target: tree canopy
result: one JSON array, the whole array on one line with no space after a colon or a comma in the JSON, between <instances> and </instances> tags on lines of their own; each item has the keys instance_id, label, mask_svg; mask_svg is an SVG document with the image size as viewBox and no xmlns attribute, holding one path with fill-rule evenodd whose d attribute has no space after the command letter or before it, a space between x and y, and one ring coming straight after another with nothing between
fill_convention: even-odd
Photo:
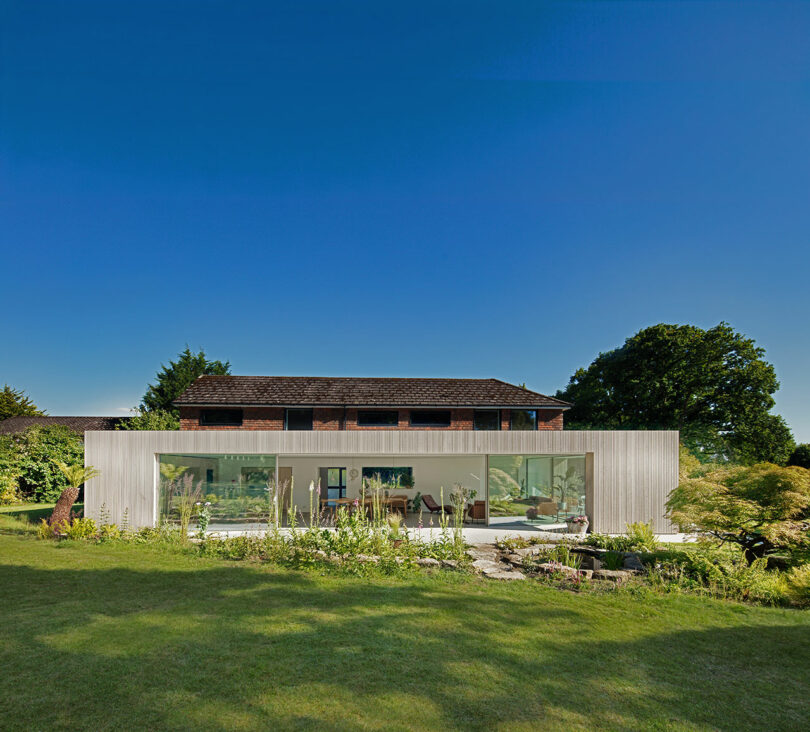
<instances>
[{"instance_id":1,"label":"tree canopy","mask_svg":"<svg viewBox=\"0 0 810 732\"><path fill-rule=\"evenodd\" d=\"M173 401L201 375L224 375L230 373L230 363L217 360L209 360L202 349L197 353L192 353L188 347L179 354L176 361L170 361L168 366L162 365L162 369L157 373L155 384L149 384L141 405L139 411L144 412L162 411L170 412L176 417L178 412L173 405Z\"/></svg>"},{"instance_id":2,"label":"tree canopy","mask_svg":"<svg viewBox=\"0 0 810 732\"><path fill-rule=\"evenodd\" d=\"M764 359L764 350L723 322L707 330L689 325L658 324L641 330L616 349L600 354L588 367L577 370L564 390L558 392L557 397L575 404L566 415L566 426L573 429L678 429L685 443L706 457L720 457L750 464L764 461L785 464L794 447L794 440L782 417L770 413L779 384L773 366Z\"/></svg>"},{"instance_id":3,"label":"tree canopy","mask_svg":"<svg viewBox=\"0 0 810 732\"><path fill-rule=\"evenodd\" d=\"M804 443L798 445L792 453L788 461L788 465L801 467L810 469L810 443Z\"/></svg>"},{"instance_id":4,"label":"tree canopy","mask_svg":"<svg viewBox=\"0 0 810 732\"><path fill-rule=\"evenodd\" d=\"M173 412L164 410L144 411L136 408L134 416L120 422L116 427L117 430L179 430L179 419Z\"/></svg>"},{"instance_id":5,"label":"tree canopy","mask_svg":"<svg viewBox=\"0 0 810 732\"><path fill-rule=\"evenodd\" d=\"M807 520L810 507L810 470L798 467L781 467L771 464L764 463L751 466L726 466L682 467L682 480L670 496L667 505L669 516L684 531L705 533L721 541L737 544L742 547L749 562L778 549L804 547L810 539Z\"/></svg>"},{"instance_id":6,"label":"tree canopy","mask_svg":"<svg viewBox=\"0 0 810 732\"><path fill-rule=\"evenodd\" d=\"M40 416L45 414L44 411L40 410L33 402L21 389L14 389L6 383L0 394L0 421L13 416Z\"/></svg>"}]
</instances>

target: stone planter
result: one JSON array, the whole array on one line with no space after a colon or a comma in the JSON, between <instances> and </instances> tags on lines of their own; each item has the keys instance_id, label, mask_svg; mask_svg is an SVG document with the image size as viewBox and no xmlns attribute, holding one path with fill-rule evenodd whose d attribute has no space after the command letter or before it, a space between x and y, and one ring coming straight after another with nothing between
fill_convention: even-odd
<instances>
[{"instance_id":1,"label":"stone planter","mask_svg":"<svg viewBox=\"0 0 810 732\"><path fill-rule=\"evenodd\" d=\"M566 521L567 528L567 532L571 534L575 534L582 535L586 534L589 524L588 522L580 523Z\"/></svg>"}]
</instances>

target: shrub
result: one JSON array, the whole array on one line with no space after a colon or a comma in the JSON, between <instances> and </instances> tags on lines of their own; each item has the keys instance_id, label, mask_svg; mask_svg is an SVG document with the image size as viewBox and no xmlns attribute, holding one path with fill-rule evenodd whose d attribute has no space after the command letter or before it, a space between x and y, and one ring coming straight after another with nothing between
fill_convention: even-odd
<instances>
[{"instance_id":1,"label":"shrub","mask_svg":"<svg viewBox=\"0 0 810 732\"><path fill-rule=\"evenodd\" d=\"M56 532L60 533L69 539L78 540L84 540L94 538L98 530L95 522L92 518L87 517L83 518L75 518L69 523L65 521L55 526Z\"/></svg>"},{"instance_id":2,"label":"shrub","mask_svg":"<svg viewBox=\"0 0 810 732\"><path fill-rule=\"evenodd\" d=\"M47 520L43 518L37 528L37 537L42 540L53 539L55 538L55 528Z\"/></svg>"},{"instance_id":3,"label":"shrub","mask_svg":"<svg viewBox=\"0 0 810 732\"><path fill-rule=\"evenodd\" d=\"M651 523L635 522L627 525L627 537L630 541L632 547L631 551L639 551L652 552L656 550L657 546L654 532Z\"/></svg>"},{"instance_id":4,"label":"shrub","mask_svg":"<svg viewBox=\"0 0 810 732\"><path fill-rule=\"evenodd\" d=\"M782 467L764 463L749 467L721 468L714 469L702 476L685 478L670 496L667 506L670 517L683 531L700 532L723 542L735 543L742 547L749 563L777 549L794 550L809 543L805 520L810 503L810 471L799 467Z\"/></svg>"},{"instance_id":5,"label":"shrub","mask_svg":"<svg viewBox=\"0 0 810 732\"><path fill-rule=\"evenodd\" d=\"M101 541L107 541L122 539L122 530L115 524L104 524L99 527L98 538Z\"/></svg>"},{"instance_id":6,"label":"shrub","mask_svg":"<svg viewBox=\"0 0 810 732\"><path fill-rule=\"evenodd\" d=\"M13 463L17 477L16 481L21 497L38 502L55 502L68 484L67 479L58 468L54 461L58 461L68 464L82 464L84 460L82 437L63 426L33 426L0 446L6 462Z\"/></svg>"},{"instance_id":7,"label":"shrub","mask_svg":"<svg viewBox=\"0 0 810 732\"><path fill-rule=\"evenodd\" d=\"M18 478L17 474L7 469L0 467L0 505L9 505L17 502L19 498L17 490L17 484Z\"/></svg>"},{"instance_id":8,"label":"shrub","mask_svg":"<svg viewBox=\"0 0 810 732\"><path fill-rule=\"evenodd\" d=\"M37 529L37 536L41 539L54 539L60 537L76 540L84 540L94 538L100 534L98 526L92 518L73 517L71 521L65 520L52 525L43 518ZM104 526L101 530L101 534L108 533L107 538L112 538L108 535L112 532L113 526ZM119 534L117 527L113 527Z\"/></svg>"},{"instance_id":9,"label":"shrub","mask_svg":"<svg viewBox=\"0 0 810 732\"><path fill-rule=\"evenodd\" d=\"M588 535L584 543L591 546L617 552L632 551L633 547L632 539L625 535L611 536L594 532Z\"/></svg>"},{"instance_id":10,"label":"shrub","mask_svg":"<svg viewBox=\"0 0 810 732\"><path fill-rule=\"evenodd\" d=\"M652 552L656 550L657 545L651 523L636 522L626 525L626 534L615 536L597 533L590 533L584 541L588 545L617 552L637 551Z\"/></svg>"},{"instance_id":11,"label":"shrub","mask_svg":"<svg viewBox=\"0 0 810 732\"><path fill-rule=\"evenodd\" d=\"M604 569L611 570L618 570L623 568L624 564L624 555L622 552L614 551L608 551L600 557L599 560Z\"/></svg>"},{"instance_id":12,"label":"shrub","mask_svg":"<svg viewBox=\"0 0 810 732\"><path fill-rule=\"evenodd\" d=\"M749 564L741 550L704 545L693 550L676 552L661 552L658 559L650 569L649 578L652 584L670 590L686 590L725 599L759 602L770 605L780 605L789 603L787 583L783 574L767 570L766 558L761 558Z\"/></svg>"},{"instance_id":13,"label":"shrub","mask_svg":"<svg viewBox=\"0 0 810 732\"><path fill-rule=\"evenodd\" d=\"M810 607L810 564L806 564L799 567L795 567L786 575L787 593L793 603L798 606L803 607Z\"/></svg>"}]
</instances>

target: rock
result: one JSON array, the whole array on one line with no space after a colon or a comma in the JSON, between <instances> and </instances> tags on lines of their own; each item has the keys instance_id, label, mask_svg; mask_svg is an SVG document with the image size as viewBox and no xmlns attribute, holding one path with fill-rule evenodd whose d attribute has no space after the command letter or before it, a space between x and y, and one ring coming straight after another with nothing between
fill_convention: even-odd
<instances>
[{"instance_id":1,"label":"rock","mask_svg":"<svg viewBox=\"0 0 810 732\"><path fill-rule=\"evenodd\" d=\"M625 569L643 572L645 568L639 557L637 553L629 553L625 555L624 563L623 565Z\"/></svg>"},{"instance_id":2,"label":"rock","mask_svg":"<svg viewBox=\"0 0 810 732\"><path fill-rule=\"evenodd\" d=\"M495 571L505 569L504 565L497 561L486 559L478 559L472 562L473 569L484 572L488 570Z\"/></svg>"},{"instance_id":3,"label":"rock","mask_svg":"<svg viewBox=\"0 0 810 732\"><path fill-rule=\"evenodd\" d=\"M469 549L466 553L472 560L486 559L494 561L500 555L494 545L483 544L481 545L476 545Z\"/></svg>"},{"instance_id":4,"label":"rock","mask_svg":"<svg viewBox=\"0 0 810 732\"><path fill-rule=\"evenodd\" d=\"M542 573L547 574L561 574L571 578L586 578L590 579L592 575L592 570L585 570L572 567L554 562L547 562L537 565L537 570Z\"/></svg>"},{"instance_id":5,"label":"rock","mask_svg":"<svg viewBox=\"0 0 810 732\"><path fill-rule=\"evenodd\" d=\"M516 571L500 571L486 573L485 576L490 579L503 580L525 580L526 578L522 572Z\"/></svg>"},{"instance_id":6,"label":"rock","mask_svg":"<svg viewBox=\"0 0 810 732\"><path fill-rule=\"evenodd\" d=\"M376 564L379 562L380 558L377 556L363 554L356 555L356 560L361 563L371 563Z\"/></svg>"},{"instance_id":7,"label":"rock","mask_svg":"<svg viewBox=\"0 0 810 732\"><path fill-rule=\"evenodd\" d=\"M454 569L458 567L458 561L456 560L442 560L441 563L442 567Z\"/></svg>"},{"instance_id":8,"label":"rock","mask_svg":"<svg viewBox=\"0 0 810 732\"><path fill-rule=\"evenodd\" d=\"M428 557L421 557L416 560L417 565L421 567L440 567L440 562L434 558Z\"/></svg>"},{"instance_id":9,"label":"rock","mask_svg":"<svg viewBox=\"0 0 810 732\"><path fill-rule=\"evenodd\" d=\"M506 561L514 565L518 566L522 566L524 561L525 557L518 554L510 554L505 557Z\"/></svg>"},{"instance_id":10,"label":"rock","mask_svg":"<svg viewBox=\"0 0 810 732\"><path fill-rule=\"evenodd\" d=\"M543 544L534 544L516 549L514 553L524 557L529 557L536 556L540 554L554 549L556 545L545 543Z\"/></svg>"},{"instance_id":11,"label":"rock","mask_svg":"<svg viewBox=\"0 0 810 732\"><path fill-rule=\"evenodd\" d=\"M577 553L596 558L599 558L607 552L608 550L602 548L586 546L577 546L570 549L571 552Z\"/></svg>"},{"instance_id":12,"label":"rock","mask_svg":"<svg viewBox=\"0 0 810 732\"><path fill-rule=\"evenodd\" d=\"M593 572L593 578L617 582L621 582L629 579L633 576L633 572L628 570L614 570L600 569Z\"/></svg>"}]
</instances>

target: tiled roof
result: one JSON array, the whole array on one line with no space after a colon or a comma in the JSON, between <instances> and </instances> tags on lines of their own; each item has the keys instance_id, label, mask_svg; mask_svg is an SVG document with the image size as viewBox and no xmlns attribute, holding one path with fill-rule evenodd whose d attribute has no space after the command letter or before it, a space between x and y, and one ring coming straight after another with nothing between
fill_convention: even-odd
<instances>
[{"instance_id":1,"label":"tiled roof","mask_svg":"<svg viewBox=\"0 0 810 732\"><path fill-rule=\"evenodd\" d=\"M48 426L61 425L81 434L88 430L115 430L117 424L129 418L125 417L64 416L63 416L14 416L0 421L0 434L13 434L20 433L31 426Z\"/></svg>"},{"instance_id":2,"label":"tiled roof","mask_svg":"<svg viewBox=\"0 0 810 732\"><path fill-rule=\"evenodd\" d=\"M272 405L342 406L497 407L532 408L547 407L564 409L570 407L568 403L495 379L406 378L303 377L210 375L206 375L198 378L174 403L178 406L228 405L233 406Z\"/></svg>"}]
</instances>

